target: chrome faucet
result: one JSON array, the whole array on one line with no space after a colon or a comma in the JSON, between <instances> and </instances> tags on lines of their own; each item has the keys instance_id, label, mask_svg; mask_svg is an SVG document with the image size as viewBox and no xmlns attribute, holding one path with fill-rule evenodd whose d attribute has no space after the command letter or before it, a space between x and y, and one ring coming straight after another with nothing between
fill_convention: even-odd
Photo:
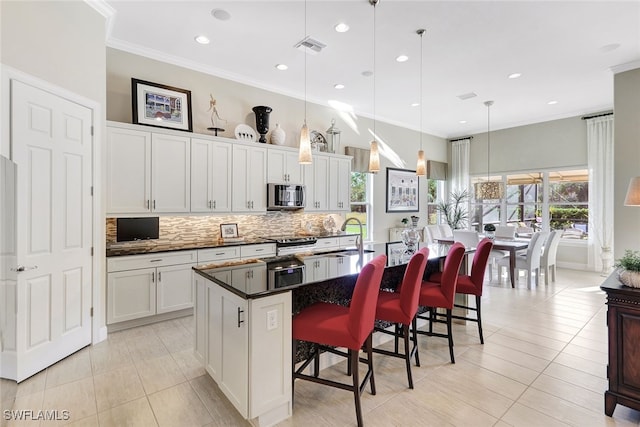
<instances>
[{"instance_id":1,"label":"chrome faucet","mask_svg":"<svg viewBox=\"0 0 640 427\"><path fill-rule=\"evenodd\" d=\"M356 244L358 249L360 259L362 260L364 255L363 240L363 229L361 221L358 218L354 217L348 217L344 222L341 227L341 231L345 231L346 230L346 226L349 222L353 220L354 221L359 225L359 239L358 239Z\"/></svg>"}]
</instances>

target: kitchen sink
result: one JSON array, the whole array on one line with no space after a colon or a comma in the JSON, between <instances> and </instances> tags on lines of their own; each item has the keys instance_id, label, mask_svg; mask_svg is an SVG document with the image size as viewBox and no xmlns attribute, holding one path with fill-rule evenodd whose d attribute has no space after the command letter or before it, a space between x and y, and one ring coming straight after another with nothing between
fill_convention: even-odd
<instances>
[{"instance_id":1,"label":"kitchen sink","mask_svg":"<svg viewBox=\"0 0 640 427\"><path fill-rule=\"evenodd\" d=\"M344 256L359 255L359 251L356 249L351 249L347 250L343 250L336 253L339 256ZM364 254L376 252L368 249L364 249L363 252Z\"/></svg>"}]
</instances>

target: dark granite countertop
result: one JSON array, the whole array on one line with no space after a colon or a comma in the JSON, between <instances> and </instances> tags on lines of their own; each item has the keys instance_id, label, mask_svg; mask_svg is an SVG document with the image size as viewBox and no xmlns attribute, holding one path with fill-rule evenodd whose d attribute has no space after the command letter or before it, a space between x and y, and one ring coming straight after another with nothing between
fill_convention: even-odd
<instances>
[{"instance_id":1,"label":"dark granite countertop","mask_svg":"<svg viewBox=\"0 0 640 427\"><path fill-rule=\"evenodd\" d=\"M187 250L214 248L257 244L274 243L259 237L247 238L241 241L229 242L224 242L216 240L194 241L184 241L182 240L173 242L153 240L138 241L132 242L125 242L108 244L106 248L106 256L109 257L131 255L136 255L152 253ZM333 234L325 233L314 235L311 237L322 238L339 237L359 234L342 232Z\"/></svg>"},{"instance_id":2,"label":"dark granite countertop","mask_svg":"<svg viewBox=\"0 0 640 427\"><path fill-rule=\"evenodd\" d=\"M312 284L330 281L345 277L358 275L363 265L364 265L380 254L386 254L388 259L386 268L400 267L404 268L410 257L406 255L392 254L392 245L381 243L382 244L365 245L365 251L362 261L355 250L339 250L326 253L309 253L294 255L299 261L304 262L311 260L322 260L328 263L340 263L339 268L329 269L335 271L334 275L328 274L320 280L306 279L304 283L275 288L271 288L267 282L261 283L251 283L243 281L236 281L232 283L225 281L225 271L235 268L243 267L262 268L267 270L268 263L291 257L273 257L260 260L248 260L245 266L242 262L229 266L209 265L193 267L194 271L198 274L245 299L259 298L308 286ZM430 263L438 264L441 259L445 257L451 244L429 244L429 259ZM473 248L467 252L474 252Z\"/></svg>"}]
</instances>

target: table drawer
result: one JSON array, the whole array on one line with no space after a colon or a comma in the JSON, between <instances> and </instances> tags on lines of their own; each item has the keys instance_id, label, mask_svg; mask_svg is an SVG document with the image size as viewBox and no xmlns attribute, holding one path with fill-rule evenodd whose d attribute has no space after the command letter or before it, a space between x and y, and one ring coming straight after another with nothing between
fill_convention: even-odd
<instances>
[{"instance_id":1,"label":"table drawer","mask_svg":"<svg viewBox=\"0 0 640 427\"><path fill-rule=\"evenodd\" d=\"M240 258L240 246L233 246L229 247L222 247L207 249L201 249L197 251L198 259L198 264L202 264L232 259L236 259Z\"/></svg>"},{"instance_id":2,"label":"table drawer","mask_svg":"<svg viewBox=\"0 0 640 427\"><path fill-rule=\"evenodd\" d=\"M168 266L182 264L196 263L197 257L196 250L191 251L177 251L140 255L132 255L107 258L107 272L111 272L131 270L154 267Z\"/></svg>"},{"instance_id":3,"label":"table drawer","mask_svg":"<svg viewBox=\"0 0 640 427\"><path fill-rule=\"evenodd\" d=\"M240 247L240 254L241 258L260 258L264 257L275 256L276 252L276 245L273 243L269 243L265 244L245 245Z\"/></svg>"}]
</instances>

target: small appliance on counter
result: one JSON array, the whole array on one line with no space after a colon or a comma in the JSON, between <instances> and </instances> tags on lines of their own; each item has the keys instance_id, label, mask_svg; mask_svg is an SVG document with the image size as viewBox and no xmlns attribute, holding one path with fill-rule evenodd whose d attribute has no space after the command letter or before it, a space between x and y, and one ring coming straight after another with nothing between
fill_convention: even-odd
<instances>
[{"instance_id":1,"label":"small appliance on counter","mask_svg":"<svg viewBox=\"0 0 640 427\"><path fill-rule=\"evenodd\" d=\"M267 185L267 210L301 209L305 207L305 185L287 184L277 184L271 183Z\"/></svg>"},{"instance_id":2,"label":"small appliance on counter","mask_svg":"<svg viewBox=\"0 0 640 427\"><path fill-rule=\"evenodd\" d=\"M140 217L138 218L117 218L116 223L117 232L116 233L116 241L119 242L138 241L155 239L159 239L159 217Z\"/></svg>"},{"instance_id":3,"label":"small appliance on counter","mask_svg":"<svg viewBox=\"0 0 640 427\"><path fill-rule=\"evenodd\" d=\"M304 263L294 257L283 259L271 262L267 262L267 270L268 274L267 283L267 289L273 289L300 284L305 282L305 267Z\"/></svg>"}]
</instances>

